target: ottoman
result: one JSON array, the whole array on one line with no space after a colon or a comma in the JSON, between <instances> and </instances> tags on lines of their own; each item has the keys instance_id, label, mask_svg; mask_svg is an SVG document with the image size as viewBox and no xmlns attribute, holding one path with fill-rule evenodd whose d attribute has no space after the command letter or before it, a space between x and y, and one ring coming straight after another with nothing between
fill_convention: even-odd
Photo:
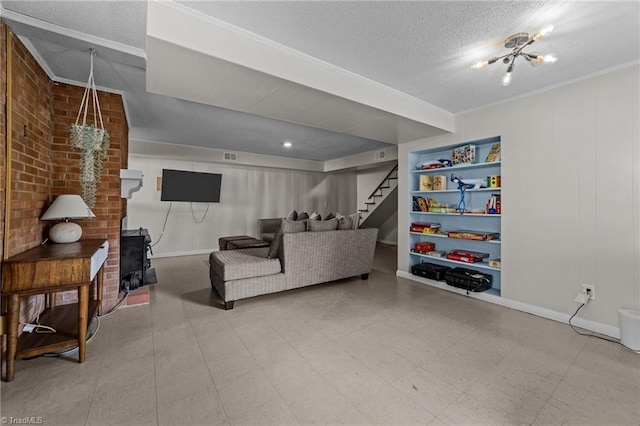
<instances>
[{"instance_id":1,"label":"ottoman","mask_svg":"<svg viewBox=\"0 0 640 426\"><path fill-rule=\"evenodd\" d=\"M228 236L219 238L219 250L227 250L229 249L228 244L233 241L240 240L245 240L254 239L253 237L245 235L241 235L239 236Z\"/></svg>"},{"instance_id":2,"label":"ottoman","mask_svg":"<svg viewBox=\"0 0 640 426\"><path fill-rule=\"evenodd\" d=\"M254 248L269 247L270 245L269 243L259 239L251 238L249 239L234 240L227 243L227 250L245 249L250 248Z\"/></svg>"}]
</instances>

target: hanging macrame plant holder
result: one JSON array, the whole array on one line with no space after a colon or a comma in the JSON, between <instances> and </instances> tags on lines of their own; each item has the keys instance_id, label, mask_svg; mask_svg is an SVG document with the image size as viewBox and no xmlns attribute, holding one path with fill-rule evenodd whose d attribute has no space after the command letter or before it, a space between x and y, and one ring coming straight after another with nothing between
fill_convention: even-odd
<instances>
[{"instance_id":1,"label":"hanging macrame plant holder","mask_svg":"<svg viewBox=\"0 0 640 426\"><path fill-rule=\"evenodd\" d=\"M93 72L93 59L96 50L91 49L91 63L89 76L75 124L70 125L70 133L71 143L74 148L78 148L81 152L80 165L80 180L83 199L91 209L95 206L97 194L97 183L101 178L103 160L107 157L109 146L109 133L104 127ZM87 117L90 107L93 111L93 124L87 124Z\"/></svg>"}]
</instances>

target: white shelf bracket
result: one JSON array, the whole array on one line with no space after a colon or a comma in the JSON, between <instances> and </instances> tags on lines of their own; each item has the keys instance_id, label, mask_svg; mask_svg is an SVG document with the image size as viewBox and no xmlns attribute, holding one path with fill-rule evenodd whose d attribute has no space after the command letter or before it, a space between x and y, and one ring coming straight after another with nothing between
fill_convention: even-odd
<instances>
[{"instance_id":1,"label":"white shelf bracket","mask_svg":"<svg viewBox=\"0 0 640 426\"><path fill-rule=\"evenodd\" d=\"M133 193L139 190L143 185L143 175L141 170L120 169L121 187L121 198L131 199Z\"/></svg>"}]
</instances>

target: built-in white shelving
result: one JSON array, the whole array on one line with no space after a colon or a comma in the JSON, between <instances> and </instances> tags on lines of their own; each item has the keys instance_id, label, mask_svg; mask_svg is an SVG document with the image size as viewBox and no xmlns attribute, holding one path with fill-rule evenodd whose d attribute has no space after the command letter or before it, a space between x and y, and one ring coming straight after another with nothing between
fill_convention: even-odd
<instances>
[{"instance_id":1,"label":"built-in white shelving","mask_svg":"<svg viewBox=\"0 0 640 426\"><path fill-rule=\"evenodd\" d=\"M464 189L464 205L466 214L449 211L461 207L461 193L456 182L451 181L452 174L464 181L474 181L501 174L501 161L484 162L493 145L501 142L500 136L481 140L471 141L450 146L411 152L409 156L409 224L416 222L440 223L440 233L425 233L408 231L410 266L422 262L451 267L462 267L479 271L492 276L492 288L482 293L490 297L501 296L501 268L489 266L488 260L499 259L501 255L501 240L473 240L447 237L446 233L450 231L471 231L501 233L501 214L477 213L486 210L488 199L493 196L501 194L502 187ZM486 261L470 263L410 251L418 242L431 242L435 244L435 250L446 253L452 250L463 250L488 253L489 257ZM475 146L476 159L481 162L460 164L449 167L422 170L416 167L422 163L444 159L452 160L452 149L470 144ZM444 176L446 181L446 188L439 190L420 190L420 179L421 175ZM422 211L415 197L434 200L445 207L448 212ZM449 286L442 282L416 277L417 281L460 293L460 288Z\"/></svg>"}]
</instances>

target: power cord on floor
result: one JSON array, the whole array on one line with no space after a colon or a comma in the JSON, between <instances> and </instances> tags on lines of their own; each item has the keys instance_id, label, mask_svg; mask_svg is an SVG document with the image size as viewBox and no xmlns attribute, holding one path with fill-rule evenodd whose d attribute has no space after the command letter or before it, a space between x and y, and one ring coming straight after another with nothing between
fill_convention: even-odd
<instances>
[{"instance_id":1,"label":"power cord on floor","mask_svg":"<svg viewBox=\"0 0 640 426\"><path fill-rule=\"evenodd\" d=\"M572 320L577 314L586 304L586 302L580 305L570 318L568 322L573 331L580 335L585 336L592 337L609 342L617 344L621 346L627 350L633 353L640 353L640 351L635 351L627 347L620 342L615 340L608 339L597 335L593 333L585 333L581 332L577 329L574 326L571 322Z\"/></svg>"},{"instance_id":2,"label":"power cord on floor","mask_svg":"<svg viewBox=\"0 0 640 426\"><path fill-rule=\"evenodd\" d=\"M90 325L86 342L89 343L94 337L97 334L100 327L100 318L108 316L113 314L121 308L123 304L127 299L130 291L125 290L125 295L110 311L105 314L98 316L97 314L94 318L95 324L95 329L92 328L93 322ZM51 327L39 324L39 314L36 320L36 324L25 324L25 328L31 325L32 329L27 332L44 332L37 329L41 328L47 330L46 333L54 333L57 331ZM67 350L43 354L42 357L53 357L66 356L71 354L78 350L78 346Z\"/></svg>"},{"instance_id":3,"label":"power cord on floor","mask_svg":"<svg viewBox=\"0 0 640 426\"><path fill-rule=\"evenodd\" d=\"M124 290L125 295L123 297L110 311L106 313L99 316L100 317L105 317L113 314L121 308L123 304L126 300L128 298L129 292L128 290Z\"/></svg>"},{"instance_id":4,"label":"power cord on floor","mask_svg":"<svg viewBox=\"0 0 640 426\"><path fill-rule=\"evenodd\" d=\"M78 350L77 346L64 351L48 353L41 355L44 357L53 357L66 356L71 354ZM90 329L88 332L88 337L86 341L88 344L92 340L97 333L100 327L100 320L98 316L94 317L96 323L95 330Z\"/></svg>"}]
</instances>

